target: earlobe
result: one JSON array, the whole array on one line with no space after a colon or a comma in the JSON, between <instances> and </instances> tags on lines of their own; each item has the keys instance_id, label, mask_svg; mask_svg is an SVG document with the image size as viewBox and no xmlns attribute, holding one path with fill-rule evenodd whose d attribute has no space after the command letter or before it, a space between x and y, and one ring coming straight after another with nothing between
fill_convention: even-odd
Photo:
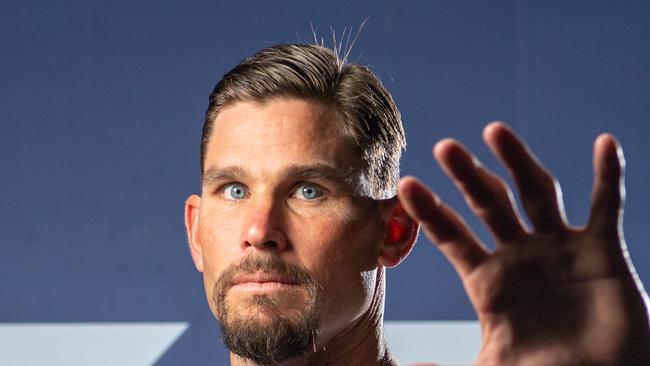
<instances>
[{"instance_id":1,"label":"earlobe","mask_svg":"<svg viewBox=\"0 0 650 366\"><path fill-rule=\"evenodd\" d=\"M203 261L202 248L198 229L199 225L199 218L201 199L198 195L192 195L185 201L185 224L190 252L196 268L199 272L203 272Z\"/></svg>"},{"instance_id":2,"label":"earlobe","mask_svg":"<svg viewBox=\"0 0 650 366\"><path fill-rule=\"evenodd\" d=\"M379 249L379 260L380 264L386 267L395 267L404 259L408 256L415 242L417 236L418 226L417 222L410 218L403 209L396 199L393 204L390 213L386 222L386 233L385 238Z\"/></svg>"}]
</instances>

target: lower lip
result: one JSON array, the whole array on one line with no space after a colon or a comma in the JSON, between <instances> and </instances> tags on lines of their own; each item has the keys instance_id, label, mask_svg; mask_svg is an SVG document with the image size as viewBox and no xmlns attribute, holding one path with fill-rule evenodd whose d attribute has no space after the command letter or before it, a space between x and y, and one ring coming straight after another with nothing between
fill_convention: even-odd
<instances>
[{"instance_id":1,"label":"lower lip","mask_svg":"<svg viewBox=\"0 0 650 366\"><path fill-rule=\"evenodd\" d=\"M295 284L284 283L280 282L246 282L232 286L231 290L237 291L248 292L265 292L287 290L291 290L299 288L299 286Z\"/></svg>"}]
</instances>

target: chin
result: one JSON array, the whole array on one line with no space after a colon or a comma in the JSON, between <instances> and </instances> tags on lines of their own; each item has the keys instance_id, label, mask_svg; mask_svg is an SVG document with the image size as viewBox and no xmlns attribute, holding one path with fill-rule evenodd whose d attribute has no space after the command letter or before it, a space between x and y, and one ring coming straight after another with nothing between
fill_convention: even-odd
<instances>
[{"instance_id":1,"label":"chin","mask_svg":"<svg viewBox=\"0 0 650 366\"><path fill-rule=\"evenodd\" d=\"M294 303L291 308L279 307L273 296L263 295L254 295L245 301L234 304L228 304L220 319L222 339L227 348L233 353L261 364L276 364L283 360L304 355L314 348L316 338L319 332L320 322L318 309L314 306L307 307Z\"/></svg>"},{"instance_id":2,"label":"chin","mask_svg":"<svg viewBox=\"0 0 650 366\"><path fill-rule=\"evenodd\" d=\"M306 304L292 302L291 306L287 306L290 302L283 299L278 299L277 296L261 295L253 295L243 301L240 301L230 307L228 303L225 305L229 307L229 317L233 318L246 319L250 321L257 321L261 324L273 323L279 318L294 320L301 316L301 309L304 310L307 308Z\"/></svg>"}]
</instances>

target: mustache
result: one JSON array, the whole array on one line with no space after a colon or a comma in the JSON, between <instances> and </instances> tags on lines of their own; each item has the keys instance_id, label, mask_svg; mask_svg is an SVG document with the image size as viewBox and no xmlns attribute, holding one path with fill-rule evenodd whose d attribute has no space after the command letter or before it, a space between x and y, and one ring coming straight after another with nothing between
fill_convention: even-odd
<instances>
[{"instance_id":1,"label":"mustache","mask_svg":"<svg viewBox=\"0 0 650 366\"><path fill-rule=\"evenodd\" d=\"M215 296L225 296L225 292L234 285L234 280L239 276L243 274L252 274L256 272L262 272L272 274L281 278L286 281L300 285L309 290L316 291L320 286L315 277L309 270L299 265L282 261L277 257L268 257L246 256L240 263L231 265L225 269L215 282Z\"/></svg>"}]
</instances>

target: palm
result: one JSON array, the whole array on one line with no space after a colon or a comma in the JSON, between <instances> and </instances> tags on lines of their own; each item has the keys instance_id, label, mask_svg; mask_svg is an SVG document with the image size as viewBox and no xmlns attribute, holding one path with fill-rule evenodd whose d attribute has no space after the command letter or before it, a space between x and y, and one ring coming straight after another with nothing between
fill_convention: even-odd
<instances>
[{"instance_id":1,"label":"palm","mask_svg":"<svg viewBox=\"0 0 650 366\"><path fill-rule=\"evenodd\" d=\"M604 243L594 240L583 233L573 233L570 238L554 242L541 238L531 238L527 242L513 244L522 247L518 250L504 249L498 251L462 280L482 322L485 342L481 356L487 363L502 353L514 348L519 351L498 364L528 364L532 365L555 364L575 365L577 359L586 364L601 358L605 364L613 364L618 350L633 337L624 330L625 324L634 320L625 318L624 314L644 314L629 304L621 303L621 299L637 290L625 271L625 263L612 263L603 251Z\"/></svg>"},{"instance_id":2,"label":"palm","mask_svg":"<svg viewBox=\"0 0 650 366\"><path fill-rule=\"evenodd\" d=\"M558 187L553 177L544 170L516 136L500 123L486 127L485 139L489 146L510 171L519 191L524 209L535 227L531 230L525 227L512 201L512 195L504 181L479 164L471 154L456 141L446 140L436 146L435 155L445 171L464 194L470 207L488 226L494 237L497 247L492 253L480 242L457 214L413 178L407 178L400 184L399 197L407 212L421 223L425 233L449 259L458 271L481 324L484 341L478 363L488 365L557 365L644 364L650 361L650 337L647 314L640 288L631 273L632 267L626 258L620 226L622 207L621 191L622 163L617 154L617 145L611 136L602 136L596 144L594 163L596 174L590 220L585 228L577 229L566 226Z\"/></svg>"}]
</instances>

